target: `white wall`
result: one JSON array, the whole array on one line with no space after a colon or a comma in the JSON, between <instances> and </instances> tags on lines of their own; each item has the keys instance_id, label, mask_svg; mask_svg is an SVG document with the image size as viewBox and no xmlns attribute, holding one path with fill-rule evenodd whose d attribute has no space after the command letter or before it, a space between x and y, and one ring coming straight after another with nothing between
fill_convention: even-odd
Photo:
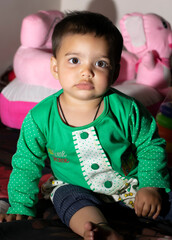
<instances>
[{"instance_id":1,"label":"white wall","mask_svg":"<svg viewBox=\"0 0 172 240\"><path fill-rule=\"evenodd\" d=\"M60 1L62 0L49 0L51 1L45 0L0 0L0 77L8 67L8 66L12 65L13 59L13 57L17 49L20 44L20 33L21 23L23 18L28 15L36 12L39 10L43 10L60 9Z\"/></svg>"},{"instance_id":2,"label":"white wall","mask_svg":"<svg viewBox=\"0 0 172 240\"><path fill-rule=\"evenodd\" d=\"M172 0L112 0L0 0L0 60L0 75L6 70L8 66L12 64L13 57L17 49L20 44L20 29L22 20L25 16L38 11L39 10L46 10L55 9L63 11L74 10L89 10L98 12L102 13L107 16L118 26L119 21L125 13L134 12L139 12L144 13L153 12L159 14L167 20L172 24Z\"/></svg>"},{"instance_id":3,"label":"white wall","mask_svg":"<svg viewBox=\"0 0 172 240\"><path fill-rule=\"evenodd\" d=\"M143 0L61 0L61 9L62 11L73 10L77 9L80 10L85 10L96 11L102 13L107 16L118 26L118 23L122 16L127 13L133 12L150 13L150 12L159 14L172 24L172 0L147 0L141 1Z\"/></svg>"}]
</instances>

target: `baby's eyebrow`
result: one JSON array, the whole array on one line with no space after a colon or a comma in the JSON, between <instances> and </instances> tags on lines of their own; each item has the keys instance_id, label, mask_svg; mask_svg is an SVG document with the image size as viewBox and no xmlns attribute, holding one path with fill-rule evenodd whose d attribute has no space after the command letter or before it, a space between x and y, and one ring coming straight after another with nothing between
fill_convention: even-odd
<instances>
[{"instance_id":1,"label":"baby's eyebrow","mask_svg":"<svg viewBox=\"0 0 172 240\"><path fill-rule=\"evenodd\" d=\"M109 60L110 58L107 56L100 56L100 58L104 58Z\"/></svg>"},{"instance_id":2,"label":"baby's eyebrow","mask_svg":"<svg viewBox=\"0 0 172 240\"><path fill-rule=\"evenodd\" d=\"M75 55L80 56L78 55L82 55L76 52L68 52L70 53L66 53L65 56Z\"/></svg>"}]
</instances>

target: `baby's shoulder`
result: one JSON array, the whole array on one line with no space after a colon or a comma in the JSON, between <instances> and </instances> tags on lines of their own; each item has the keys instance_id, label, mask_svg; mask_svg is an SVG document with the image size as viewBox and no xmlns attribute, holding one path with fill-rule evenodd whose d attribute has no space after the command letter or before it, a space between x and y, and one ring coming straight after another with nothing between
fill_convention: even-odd
<instances>
[{"instance_id":1,"label":"baby's shoulder","mask_svg":"<svg viewBox=\"0 0 172 240\"><path fill-rule=\"evenodd\" d=\"M45 119L45 122L50 115L50 113L51 113L57 109L57 99L60 94L60 92L58 92L46 98L39 103L32 109L31 108L30 112L35 121L44 121Z\"/></svg>"},{"instance_id":2,"label":"baby's shoulder","mask_svg":"<svg viewBox=\"0 0 172 240\"><path fill-rule=\"evenodd\" d=\"M125 105L129 107L129 106L133 106L132 105L135 101L135 99L129 96L128 96L114 88L110 88L110 89L107 94L106 96L108 97L110 103L113 104L117 105L118 106Z\"/></svg>"}]
</instances>

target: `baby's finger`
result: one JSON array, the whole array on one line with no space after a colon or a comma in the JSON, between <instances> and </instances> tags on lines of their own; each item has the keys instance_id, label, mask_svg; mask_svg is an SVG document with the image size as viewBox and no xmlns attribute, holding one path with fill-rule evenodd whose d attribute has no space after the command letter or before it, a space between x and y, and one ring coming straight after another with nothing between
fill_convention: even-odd
<instances>
[{"instance_id":1,"label":"baby's finger","mask_svg":"<svg viewBox=\"0 0 172 240\"><path fill-rule=\"evenodd\" d=\"M147 216L150 217L152 217L157 211L157 206L151 205L150 207L150 211L149 211Z\"/></svg>"},{"instance_id":2,"label":"baby's finger","mask_svg":"<svg viewBox=\"0 0 172 240\"><path fill-rule=\"evenodd\" d=\"M16 216L16 220L22 220L24 218L23 215L17 214Z\"/></svg>"},{"instance_id":3,"label":"baby's finger","mask_svg":"<svg viewBox=\"0 0 172 240\"><path fill-rule=\"evenodd\" d=\"M144 217L148 216L149 212L150 214L151 209L151 205L149 204L144 204L142 211L142 214L140 214Z\"/></svg>"},{"instance_id":4,"label":"baby's finger","mask_svg":"<svg viewBox=\"0 0 172 240\"><path fill-rule=\"evenodd\" d=\"M8 214L10 215L6 215L6 220L7 222L11 222L11 221L15 220L16 216L15 214Z\"/></svg>"},{"instance_id":5,"label":"baby's finger","mask_svg":"<svg viewBox=\"0 0 172 240\"><path fill-rule=\"evenodd\" d=\"M136 215L138 211L138 200L137 195L136 195L134 203L134 208Z\"/></svg>"},{"instance_id":6,"label":"baby's finger","mask_svg":"<svg viewBox=\"0 0 172 240\"><path fill-rule=\"evenodd\" d=\"M144 207L144 203L142 203L136 202L135 207L135 212L137 216L142 216L143 209Z\"/></svg>"},{"instance_id":7,"label":"baby's finger","mask_svg":"<svg viewBox=\"0 0 172 240\"><path fill-rule=\"evenodd\" d=\"M2 223L5 218L5 214L0 214L0 223Z\"/></svg>"},{"instance_id":8,"label":"baby's finger","mask_svg":"<svg viewBox=\"0 0 172 240\"><path fill-rule=\"evenodd\" d=\"M157 208L157 210L155 214L154 214L152 218L155 219L159 216L161 209L161 205L158 205Z\"/></svg>"}]
</instances>

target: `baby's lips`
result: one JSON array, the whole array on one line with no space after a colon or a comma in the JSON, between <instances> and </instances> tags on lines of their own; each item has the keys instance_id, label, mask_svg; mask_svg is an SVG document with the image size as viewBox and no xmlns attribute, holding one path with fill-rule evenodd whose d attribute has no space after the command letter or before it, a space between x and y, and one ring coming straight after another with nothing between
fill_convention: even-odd
<instances>
[{"instance_id":1,"label":"baby's lips","mask_svg":"<svg viewBox=\"0 0 172 240\"><path fill-rule=\"evenodd\" d=\"M172 50L172 42L170 45L169 43L169 46Z\"/></svg>"},{"instance_id":2,"label":"baby's lips","mask_svg":"<svg viewBox=\"0 0 172 240\"><path fill-rule=\"evenodd\" d=\"M77 88L78 88L82 90L90 90L94 88L94 85L90 82L86 81L88 82L83 81L83 82L76 84Z\"/></svg>"}]
</instances>

